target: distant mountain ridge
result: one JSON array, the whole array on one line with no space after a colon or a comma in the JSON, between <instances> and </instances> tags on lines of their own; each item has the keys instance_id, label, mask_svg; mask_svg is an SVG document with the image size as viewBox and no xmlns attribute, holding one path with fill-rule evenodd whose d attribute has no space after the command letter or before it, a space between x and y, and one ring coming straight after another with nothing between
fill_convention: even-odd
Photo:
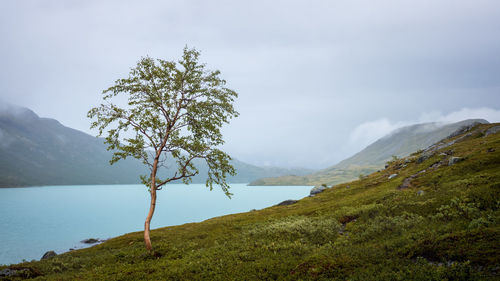
<instances>
[{"instance_id":1,"label":"distant mountain ridge","mask_svg":"<svg viewBox=\"0 0 500 281\"><path fill-rule=\"evenodd\" d=\"M148 173L144 165L136 159L128 159L109 166L112 152L106 150L106 146L101 138L97 138L80 131L64 126L56 120L48 118L41 118L30 109L9 105L0 105L0 187L34 186L45 185L112 184L132 184L140 182L139 175ZM239 174L227 180L233 183L247 183L258 178L292 174L303 175L313 172L308 169L288 169L272 167L266 168L251 165L234 159L232 163ZM193 183L205 183L207 167L198 163L200 174L193 178Z\"/></svg>"},{"instance_id":2,"label":"distant mountain ridge","mask_svg":"<svg viewBox=\"0 0 500 281\"><path fill-rule=\"evenodd\" d=\"M483 119L470 119L450 124L435 123L425 123L407 126L397 129L366 147L366 148L352 156L327 169L337 168L335 169L347 168L353 165L363 166L370 165L383 165L394 156L400 157L404 157L420 149L424 149L445 138L462 127L474 124L488 124L489 122Z\"/></svg>"},{"instance_id":3,"label":"distant mountain ridge","mask_svg":"<svg viewBox=\"0 0 500 281\"><path fill-rule=\"evenodd\" d=\"M482 119L470 119L450 124L436 123L427 123L412 125L400 128L379 139L351 157L344 160L335 165L306 176L286 176L260 179L250 183L250 185L317 185L326 184L331 185L349 181L356 179L361 175L367 175L383 167L385 163L394 157L404 157L420 149L424 149L437 142L445 138L462 127L480 123L485 124L490 123L486 120Z\"/></svg>"}]
</instances>

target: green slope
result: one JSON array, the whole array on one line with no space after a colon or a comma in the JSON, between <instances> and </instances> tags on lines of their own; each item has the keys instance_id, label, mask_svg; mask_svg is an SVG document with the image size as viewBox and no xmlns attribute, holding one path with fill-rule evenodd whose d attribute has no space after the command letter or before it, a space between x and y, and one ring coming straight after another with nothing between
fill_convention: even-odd
<instances>
[{"instance_id":1,"label":"green slope","mask_svg":"<svg viewBox=\"0 0 500 281\"><path fill-rule=\"evenodd\" d=\"M128 159L110 166L111 152L106 150L103 140L73 129L64 126L57 121L52 119L38 117L34 112L29 109L11 106L8 110L0 111L0 187L32 186L39 185L111 184L125 184L140 183L139 176L147 173L146 168L138 161L134 159ZM234 159L232 162L238 174L229 178L229 182L238 183L247 183L261 177L270 177L291 174L305 175L313 170L304 169L263 168L248 164ZM197 161L196 165L200 170L200 174L192 179L194 183L202 183L206 182L207 166L203 163ZM176 167L172 160L167 166Z\"/></svg>"},{"instance_id":2,"label":"green slope","mask_svg":"<svg viewBox=\"0 0 500 281\"><path fill-rule=\"evenodd\" d=\"M206 221L152 230L152 240L156 250L156 256L146 255L140 232L123 235L91 248L69 252L44 261L23 263L10 267L40 280L499 280L500 269L500 133L488 134L493 126L500 132L500 124L478 125L467 132L446 140L426 151L392 162L388 168L359 180L335 186L313 197L307 197L292 205L271 207L262 210L214 218ZM459 157L455 164L448 165L452 157Z\"/></svg>"},{"instance_id":3,"label":"green slope","mask_svg":"<svg viewBox=\"0 0 500 281\"><path fill-rule=\"evenodd\" d=\"M398 129L383 137L356 154L344 160L333 166L305 176L286 176L266 178L259 179L250 183L250 185L315 185L317 186L322 184L333 185L357 179L361 175L366 175L383 168L386 162L390 160L394 157L405 157L414 152L428 147L464 127L479 123L487 125L488 121L481 119L470 119L450 124L427 123L408 126Z\"/></svg>"}]
</instances>

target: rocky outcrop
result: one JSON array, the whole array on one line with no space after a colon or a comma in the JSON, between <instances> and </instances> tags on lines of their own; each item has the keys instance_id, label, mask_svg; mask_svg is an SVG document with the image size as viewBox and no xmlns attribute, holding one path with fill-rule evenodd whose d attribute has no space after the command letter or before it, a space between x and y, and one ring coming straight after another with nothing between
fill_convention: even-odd
<instances>
[{"instance_id":1,"label":"rocky outcrop","mask_svg":"<svg viewBox=\"0 0 500 281\"><path fill-rule=\"evenodd\" d=\"M496 133L500 132L500 126L494 126L490 128L485 131L485 137L492 134L496 134Z\"/></svg>"},{"instance_id":2,"label":"rocky outcrop","mask_svg":"<svg viewBox=\"0 0 500 281\"><path fill-rule=\"evenodd\" d=\"M315 195L320 193L327 189L329 189L327 188L329 187L321 185L323 186L317 186L312 188L310 192L310 196L315 196Z\"/></svg>"},{"instance_id":3,"label":"rocky outcrop","mask_svg":"<svg viewBox=\"0 0 500 281\"><path fill-rule=\"evenodd\" d=\"M57 253L53 251L48 251L42 256L41 260L43 260L51 258L57 255Z\"/></svg>"},{"instance_id":4,"label":"rocky outcrop","mask_svg":"<svg viewBox=\"0 0 500 281\"><path fill-rule=\"evenodd\" d=\"M276 205L277 206L285 206L294 204L298 202L298 200L286 200Z\"/></svg>"},{"instance_id":5,"label":"rocky outcrop","mask_svg":"<svg viewBox=\"0 0 500 281\"><path fill-rule=\"evenodd\" d=\"M431 157L437 151L462 141L471 136L475 133L479 132L479 129L472 130L475 126L482 124L486 124L481 122L474 122L466 126L463 126L448 136L448 137L433 145L429 146L419 158L416 163L420 163ZM453 140L447 141L453 138L458 137L456 136L461 136Z\"/></svg>"},{"instance_id":6,"label":"rocky outcrop","mask_svg":"<svg viewBox=\"0 0 500 281\"><path fill-rule=\"evenodd\" d=\"M484 122L479 122L477 121L465 126L463 126L461 127L447 137L447 139L450 139L463 134L469 131L474 127L481 124L484 124Z\"/></svg>"}]
</instances>

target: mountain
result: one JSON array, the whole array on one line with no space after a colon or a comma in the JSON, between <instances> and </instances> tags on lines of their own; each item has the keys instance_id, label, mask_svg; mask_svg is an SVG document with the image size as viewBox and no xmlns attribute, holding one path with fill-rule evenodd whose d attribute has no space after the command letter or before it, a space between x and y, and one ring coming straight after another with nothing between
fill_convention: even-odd
<instances>
[{"instance_id":1,"label":"mountain","mask_svg":"<svg viewBox=\"0 0 500 281\"><path fill-rule=\"evenodd\" d=\"M470 119L450 124L436 123L426 123L413 125L400 128L381 138L351 157L344 160L333 166L305 176L285 176L274 178L263 178L250 183L250 185L318 185L325 184L329 185L336 184L353 180L363 175L369 174L384 167L385 163L395 158L405 157L414 152L428 147L464 127L471 126L475 124L487 124L488 121L481 119Z\"/></svg>"},{"instance_id":2,"label":"mountain","mask_svg":"<svg viewBox=\"0 0 500 281\"><path fill-rule=\"evenodd\" d=\"M139 175L146 174L147 170L140 161L133 159L122 160L113 165L109 165L112 153L106 150L103 140L74 129L66 127L54 119L42 118L29 109L10 105L2 105L0 111L0 187L8 187L50 185L107 184L128 184L139 183ZM227 180L233 183L247 183L258 178L294 174L305 175L313 170L302 169L262 168L236 160L231 161L239 174ZM193 178L193 183L205 183L207 166L197 162L201 174Z\"/></svg>"},{"instance_id":3,"label":"mountain","mask_svg":"<svg viewBox=\"0 0 500 281\"><path fill-rule=\"evenodd\" d=\"M134 232L110 239L100 245L85 249L71 251L47 259L0 267L7 279L34 278L48 280L368 280L499 280L500 250L500 123L476 126L410 157L393 161L386 169L369 175L360 180L337 185L313 196L263 209L213 218L199 223L189 223L152 230L154 252L148 254L144 247L142 232Z\"/></svg>"}]
</instances>

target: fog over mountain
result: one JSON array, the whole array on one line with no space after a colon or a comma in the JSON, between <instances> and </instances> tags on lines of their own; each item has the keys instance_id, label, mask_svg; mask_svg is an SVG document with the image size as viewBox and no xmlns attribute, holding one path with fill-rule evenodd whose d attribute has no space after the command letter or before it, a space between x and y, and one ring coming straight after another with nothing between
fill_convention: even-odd
<instances>
[{"instance_id":1,"label":"fog over mountain","mask_svg":"<svg viewBox=\"0 0 500 281\"><path fill-rule=\"evenodd\" d=\"M86 112L101 102L101 92L119 78L126 77L129 70L144 55L176 61L185 45L201 50L201 60L211 69L219 69L228 86L240 93L235 105L241 115L224 128L225 149L235 157L251 164L323 168L347 158L390 131L403 126L427 122L455 122L466 119L483 118L493 122L500 122L500 35L500 2L495 0L461 1L444 0L400 1L395 0L313 1L128 1L67 1L5 0L0 11L0 82L0 99L30 108L42 116L56 119L66 126L91 134Z\"/></svg>"},{"instance_id":2,"label":"fog over mountain","mask_svg":"<svg viewBox=\"0 0 500 281\"><path fill-rule=\"evenodd\" d=\"M148 171L140 161L130 158L118 162L113 165L108 165L113 152L107 150L102 138L96 138L83 132L64 126L55 119L41 118L35 113L29 109L10 105L2 104L0 108L0 187L53 185L98 184L129 184L140 183L139 175L148 175ZM234 183L246 183L261 177L295 174L300 175L311 173L309 169L288 169L272 167L262 168L239 161L235 159L232 163L237 172L237 176L229 177L228 181ZM194 164L199 168L200 174L192 178L194 183L205 183L208 168L201 160ZM173 170L160 170L161 175L172 174ZM175 167L174 163L170 161L167 166Z\"/></svg>"}]
</instances>

